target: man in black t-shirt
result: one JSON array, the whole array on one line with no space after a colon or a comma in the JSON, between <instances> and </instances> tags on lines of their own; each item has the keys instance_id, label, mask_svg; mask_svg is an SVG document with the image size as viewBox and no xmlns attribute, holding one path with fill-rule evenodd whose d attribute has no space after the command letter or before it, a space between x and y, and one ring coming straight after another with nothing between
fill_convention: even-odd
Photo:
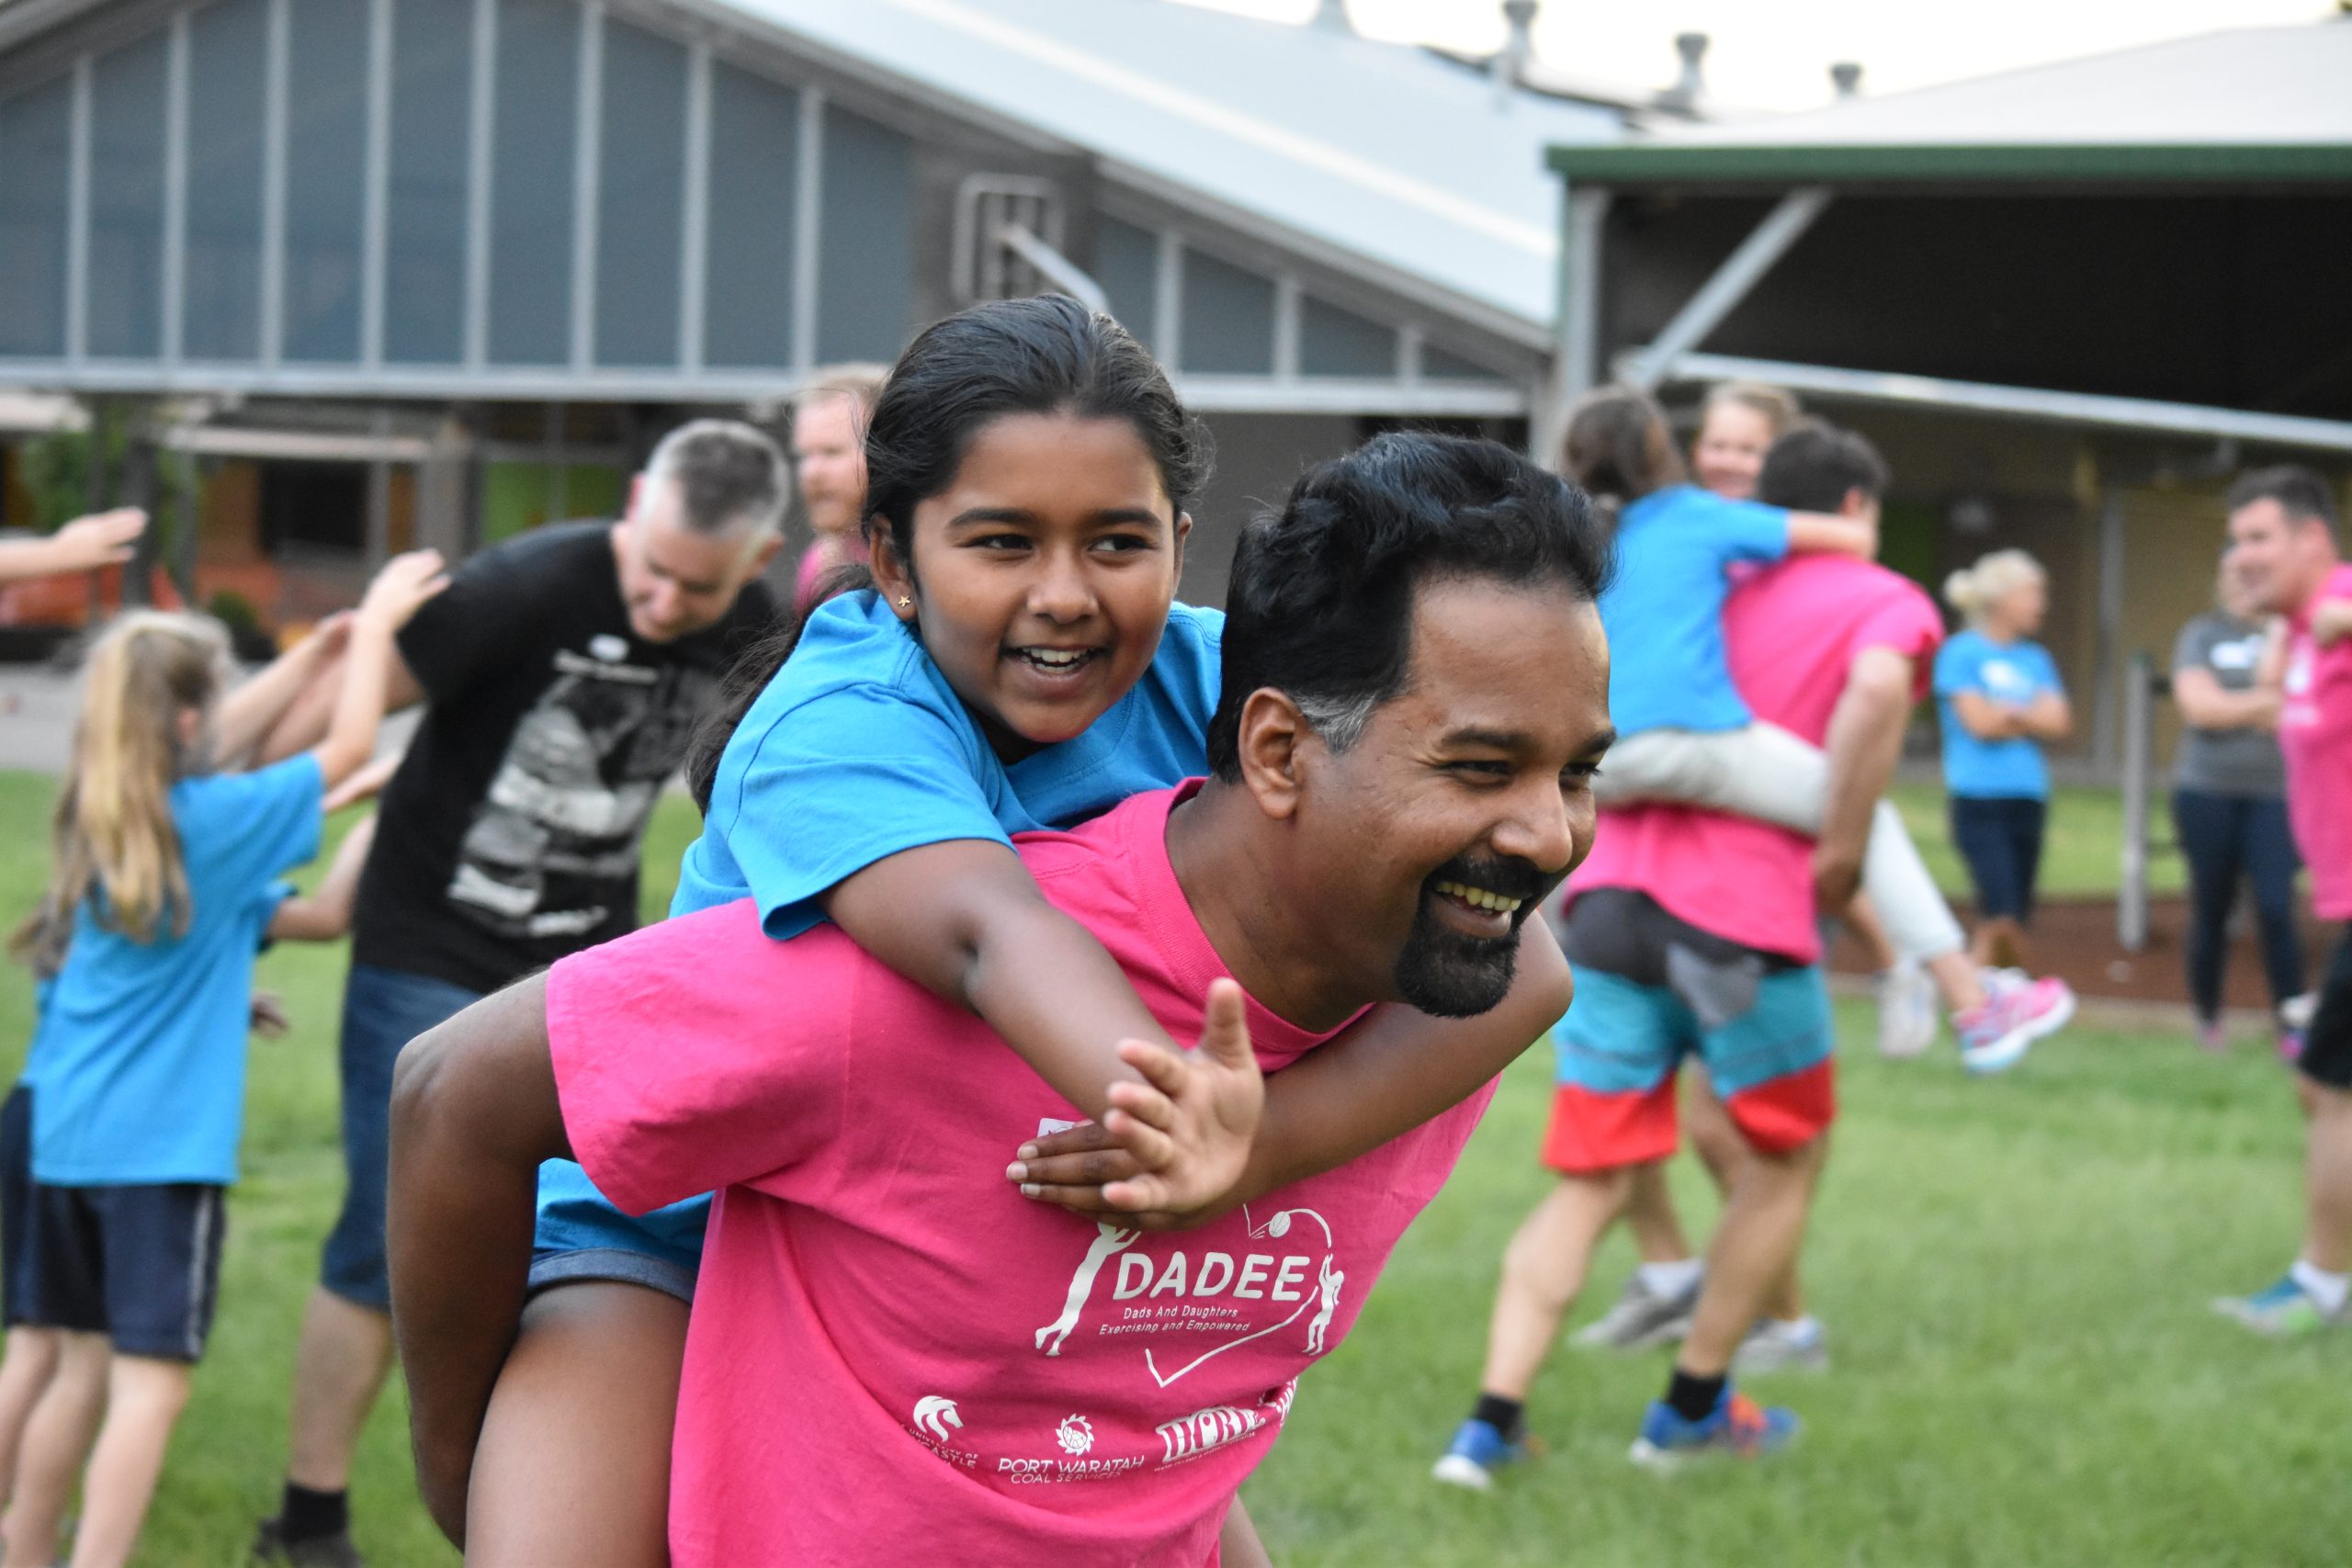
<instances>
[{"instance_id":1,"label":"man in black t-shirt","mask_svg":"<svg viewBox=\"0 0 2352 1568\"><path fill-rule=\"evenodd\" d=\"M786 491L783 457L771 440L746 424L705 419L672 432L634 480L624 518L542 527L474 557L401 634L387 705L427 705L414 739L381 796L376 840L358 891L340 1043L347 1196L305 1317L293 1391L291 1448L283 1512L263 1524L256 1556L302 1564L353 1564L345 1494L356 1439L389 1368L391 1348L384 1251L386 1130L392 1062L406 1042L514 979L635 928L641 839L652 807L741 647L768 625L777 608L760 575L778 548Z\"/></svg>"}]
</instances>

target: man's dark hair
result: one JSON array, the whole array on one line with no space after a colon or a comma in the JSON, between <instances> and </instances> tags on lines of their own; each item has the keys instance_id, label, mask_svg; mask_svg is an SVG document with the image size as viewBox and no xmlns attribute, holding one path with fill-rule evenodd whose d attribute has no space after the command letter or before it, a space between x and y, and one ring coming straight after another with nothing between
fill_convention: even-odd
<instances>
[{"instance_id":1,"label":"man's dark hair","mask_svg":"<svg viewBox=\"0 0 2352 1568\"><path fill-rule=\"evenodd\" d=\"M1562 584L1584 600L1600 594L1612 560L1605 530L1583 491L1504 446L1489 441L1408 432L1383 434L1350 455L1317 465L1300 477L1280 513L1261 517L1243 529L1231 569L1222 659L1222 697L1207 735L1209 763L1221 779L1238 778L1239 712L1251 693L1264 686L1284 692L1333 750L1352 745L1374 709L1403 691L1408 673L1415 592L1426 581L1464 578L1493 579L1515 586Z\"/></svg>"},{"instance_id":2,"label":"man's dark hair","mask_svg":"<svg viewBox=\"0 0 2352 1568\"><path fill-rule=\"evenodd\" d=\"M643 469L649 479L675 483L685 525L698 534L718 535L741 526L769 534L780 528L787 493L784 457L774 441L754 427L736 421L702 418L681 426L666 434L651 453Z\"/></svg>"},{"instance_id":3,"label":"man's dark hair","mask_svg":"<svg viewBox=\"0 0 2352 1568\"><path fill-rule=\"evenodd\" d=\"M1874 446L1860 434L1816 419L1804 419L1792 425L1770 446L1758 476L1755 500L1766 504L1790 510L1826 513L1838 513L1849 491L1859 490L1873 500L1883 495L1889 482L1889 469Z\"/></svg>"},{"instance_id":4,"label":"man's dark hair","mask_svg":"<svg viewBox=\"0 0 2352 1568\"><path fill-rule=\"evenodd\" d=\"M2237 478L2226 493L2225 507L2230 513L2266 498L2277 502L2289 518L2300 522L2315 520L2326 525L2334 535L2339 529L2335 496L2326 479L2312 468L2299 465L2279 465L2247 471Z\"/></svg>"}]
</instances>

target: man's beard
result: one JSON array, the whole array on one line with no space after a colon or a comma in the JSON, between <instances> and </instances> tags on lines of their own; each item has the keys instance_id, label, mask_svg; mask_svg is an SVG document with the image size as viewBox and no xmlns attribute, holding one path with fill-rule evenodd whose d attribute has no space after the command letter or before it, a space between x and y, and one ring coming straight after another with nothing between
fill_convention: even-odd
<instances>
[{"instance_id":1,"label":"man's beard","mask_svg":"<svg viewBox=\"0 0 2352 1568\"><path fill-rule=\"evenodd\" d=\"M1487 1012L1503 1001L1513 982L1521 929L1562 878L1545 875L1532 863L1516 858L1471 860L1465 857L1448 863L1426 881L1411 930L1395 962L1391 976L1397 998L1421 1012L1439 1018L1467 1018ZM1479 938L1446 929L1436 917L1434 884L1442 879L1522 899L1507 937Z\"/></svg>"}]
</instances>

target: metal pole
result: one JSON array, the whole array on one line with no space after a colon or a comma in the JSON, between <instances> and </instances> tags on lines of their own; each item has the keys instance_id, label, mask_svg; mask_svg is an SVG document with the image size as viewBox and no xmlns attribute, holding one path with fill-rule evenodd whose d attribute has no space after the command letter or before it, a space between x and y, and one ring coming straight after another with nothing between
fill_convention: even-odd
<instances>
[{"instance_id":1,"label":"metal pole","mask_svg":"<svg viewBox=\"0 0 2352 1568\"><path fill-rule=\"evenodd\" d=\"M2145 950L2149 927L2148 832L2153 761L2152 711L2155 680L2152 659L2144 650L2131 655L2125 678L2122 722L2122 777L2123 836L2120 852L2120 885L2118 901L2118 940L2126 952L2137 953Z\"/></svg>"},{"instance_id":2,"label":"metal pole","mask_svg":"<svg viewBox=\"0 0 2352 1568\"><path fill-rule=\"evenodd\" d=\"M2125 505L2120 487L2109 485L2102 495L2098 525L2098 618L2096 626L2091 752L2095 762L2103 769L2118 766L2117 681L2137 679L2120 666L2126 590L2126 550Z\"/></svg>"}]
</instances>

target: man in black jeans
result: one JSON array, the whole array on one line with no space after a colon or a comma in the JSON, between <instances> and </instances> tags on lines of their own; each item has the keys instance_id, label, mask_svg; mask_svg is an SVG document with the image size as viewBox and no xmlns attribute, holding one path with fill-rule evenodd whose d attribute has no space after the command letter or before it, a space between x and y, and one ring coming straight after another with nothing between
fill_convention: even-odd
<instances>
[{"instance_id":1,"label":"man in black jeans","mask_svg":"<svg viewBox=\"0 0 2352 1568\"><path fill-rule=\"evenodd\" d=\"M670 433L637 476L622 519L540 527L474 557L401 636L387 707L427 704L416 738L382 795L377 839L358 894L340 1045L347 1196L305 1314L294 1379L289 1461L281 1513L262 1523L254 1555L306 1568L350 1568L361 1561L348 1536L347 1476L359 1433L390 1365L391 1345L384 1247L387 1122L393 1062L404 1044L480 998L562 957L635 929L641 841L650 812L741 645L769 625L776 607L760 575L778 548L786 487L782 454L765 435L745 424L705 419ZM299 743L299 724L273 739L273 748Z\"/></svg>"}]
</instances>

